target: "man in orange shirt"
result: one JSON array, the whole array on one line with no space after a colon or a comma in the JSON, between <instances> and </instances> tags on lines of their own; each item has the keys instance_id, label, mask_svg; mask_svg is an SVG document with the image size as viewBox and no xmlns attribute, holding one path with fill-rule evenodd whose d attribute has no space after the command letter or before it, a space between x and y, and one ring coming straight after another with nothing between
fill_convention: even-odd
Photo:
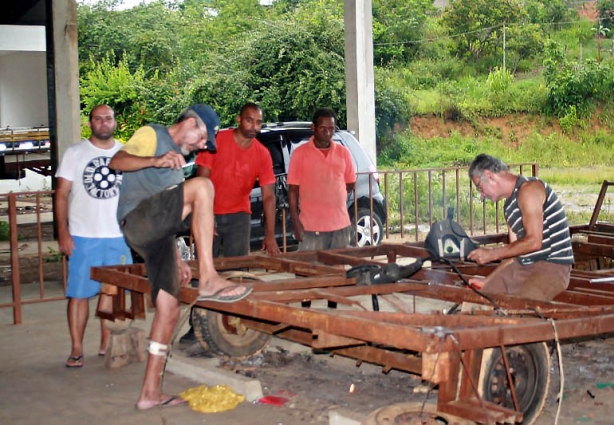
<instances>
[{"instance_id":1,"label":"man in orange shirt","mask_svg":"<svg viewBox=\"0 0 614 425\"><path fill-rule=\"evenodd\" d=\"M213 256L243 256L249 254L251 210L250 194L255 182L258 181L262 192L263 206L265 221L265 237L262 248L271 256L281 253L275 237L275 211L276 203L274 186L275 182L271 157L268 149L255 139L261 129L263 120L261 108L253 103L247 103L241 107L237 120L237 128L220 131L216 137L217 153L213 154L207 151L199 153L196 159L197 176L209 177L215 189L214 209L216 229L213 245Z\"/></svg>"},{"instance_id":2,"label":"man in orange shirt","mask_svg":"<svg viewBox=\"0 0 614 425\"><path fill-rule=\"evenodd\" d=\"M289 187L289 206L295 237L299 242L299 250L320 250L346 247L350 245L352 232L350 219L347 208L347 196L354 188L356 180L356 172L352 156L348 149L340 144L333 142L332 138L335 132L337 118L335 112L329 108L321 108L315 111L312 121L312 129L315 135L305 144L300 146L292 153L287 180Z\"/></svg>"}]
</instances>

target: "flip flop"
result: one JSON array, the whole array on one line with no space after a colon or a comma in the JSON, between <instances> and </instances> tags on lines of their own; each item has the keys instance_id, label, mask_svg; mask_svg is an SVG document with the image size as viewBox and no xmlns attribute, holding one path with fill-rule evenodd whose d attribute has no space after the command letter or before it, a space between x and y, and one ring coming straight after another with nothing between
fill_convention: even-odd
<instances>
[{"instance_id":1,"label":"flip flop","mask_svg":"<svg viewBox=\"0 0 614 425\"><path fill-rule=\"evenodd\" d=\"M135 406L136 410L147 410L158 407L167 408L169 407L182 406L187 404L187 401L177 396L172 396L167 399L151 406L146 408L140 408L137 406Z\"/></svg>"},{"instance_id":2,"label":"flip flop","mask_svg":"<svg viewBox=\"0 0 614 425\"><path fill-rule=\"evenodd\" d=\"M78 368L83 367L84 363L82 354L81 356L69 356L66 363L66 367L69 368Z\"/></svg>"},{"instance_id":3,"label":"flip flop","mask_svg":"<svg viewBox=\"0 0 614 425\"><path fill-rule=\"evenodd\" d=\"M239 285L230 285L220 289L213 294L209 295L199 295L196 301L207 301L225 303L232 303L241 300L245 298L252 292L253 288ZM226 295L228 296L220 295L224 292L239 287L245 288L244 292L240 294L236 295Z\"/></svg>"}]
</instances>

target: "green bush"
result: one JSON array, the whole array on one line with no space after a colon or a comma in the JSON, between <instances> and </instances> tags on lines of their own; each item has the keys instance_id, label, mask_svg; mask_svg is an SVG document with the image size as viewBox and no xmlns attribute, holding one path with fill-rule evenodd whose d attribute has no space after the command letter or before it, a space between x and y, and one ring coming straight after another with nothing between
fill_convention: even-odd
<instances>
[{"instance_id":1,"label":"green bush","mask_svg":"<svg viewBox=\"0 0 614 425\"><path fill-rule=\"evenodd\" d=\"M408 101L403 90L396 88L392 84L388 83L386 72L376 70L375 77L375 110L378 139L385 138L393 132L397 126L406 127L409 123L411 117L411 113Z\"/></svg>"},{"instance_id":2,"label":"green bush","mask_svg":"<svg viewBox=\"0 0 614 425\"><path fill-rule=\"evenodd\" d=\"M594 106L594 100L609 100L614 80L614 72L608 63L600 63L593 59L588 59L581 62L567 60L564 55L562 47L557 43L552 41L547 44L546 51L546 58L544 62L544 75L548 92L548 103L551 110L560 117L566 115L572 107L576 108L576 113L581 117L586 116Z\"/></svg>"},{"instance_id":3,"label":"green bush","mask_svg":"<svg viewBox=\"0 0 614 425\"><path fill-rule=\"evenodd\" d=\"M8 241L10 236L9 234L10 232L9 223L5 221L0 221L0 241Z\"/></svg>"},{"instance_id":4,"label":"green bush","mask_svg":"<svg viewBox=\"0 0 614 425\"><path fill-rule=\"evenodd\" d=\"M598 12L601 23L604 27L614 31L614 0L597 0L595 6Z\"/></svg>"}]
</instances>

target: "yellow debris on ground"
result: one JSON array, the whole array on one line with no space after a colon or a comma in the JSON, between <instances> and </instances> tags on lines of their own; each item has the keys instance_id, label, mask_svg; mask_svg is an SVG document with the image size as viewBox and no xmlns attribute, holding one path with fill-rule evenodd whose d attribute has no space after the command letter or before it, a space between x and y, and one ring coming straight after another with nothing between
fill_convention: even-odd
<instances>
[{"instance_id":1,"label":"yellow debris on ground","mask_svg":"<svg viewBox=\"0 0 614 425\"><path fill-rule=\"evenodd\" d=\"M228 385L218 385L211 387L202 386L191 388L179 394L182 399L186 400L191 408L196 411L204 413L212 413L221 412L233 409L239 404L245 400L245 396L235 393Z\"/></svg>"}]
</instances>

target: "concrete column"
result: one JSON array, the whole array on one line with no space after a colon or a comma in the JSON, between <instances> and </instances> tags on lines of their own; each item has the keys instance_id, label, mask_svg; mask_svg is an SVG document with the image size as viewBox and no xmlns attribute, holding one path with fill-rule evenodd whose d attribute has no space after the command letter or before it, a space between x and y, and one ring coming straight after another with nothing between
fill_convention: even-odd
<instances>
[{"instance_id":1,"label":"concrete column","mask_svg":"<svg viewBox=\"0 0 614 425\"><path fill-rule=\"evenodd\" d=\"M52 162L53 171L55 170L66 149L80 140L80 107L79 84L78 46L77 31L77 12L75 0L52 0L46 4L51 3L53 47L51 55L53 76L53 83L49 80L49 84L53 84L54 100L49 107L54 110L50 115L50 120L54 122L56 140L52 140Z\"/></svg>"},{"instance_id":2,"label":"concrete column","mask_svg":"<svg viewBox=\"0 0 614 425\"><path fill-rule=\"evenodd\" d=\"M372 0L344 0L345 44L346 96L348 129L354 131L356 136L374 162L376 162L376 137L373 50L372 17Z\"/></svg>"}]
</instances>

